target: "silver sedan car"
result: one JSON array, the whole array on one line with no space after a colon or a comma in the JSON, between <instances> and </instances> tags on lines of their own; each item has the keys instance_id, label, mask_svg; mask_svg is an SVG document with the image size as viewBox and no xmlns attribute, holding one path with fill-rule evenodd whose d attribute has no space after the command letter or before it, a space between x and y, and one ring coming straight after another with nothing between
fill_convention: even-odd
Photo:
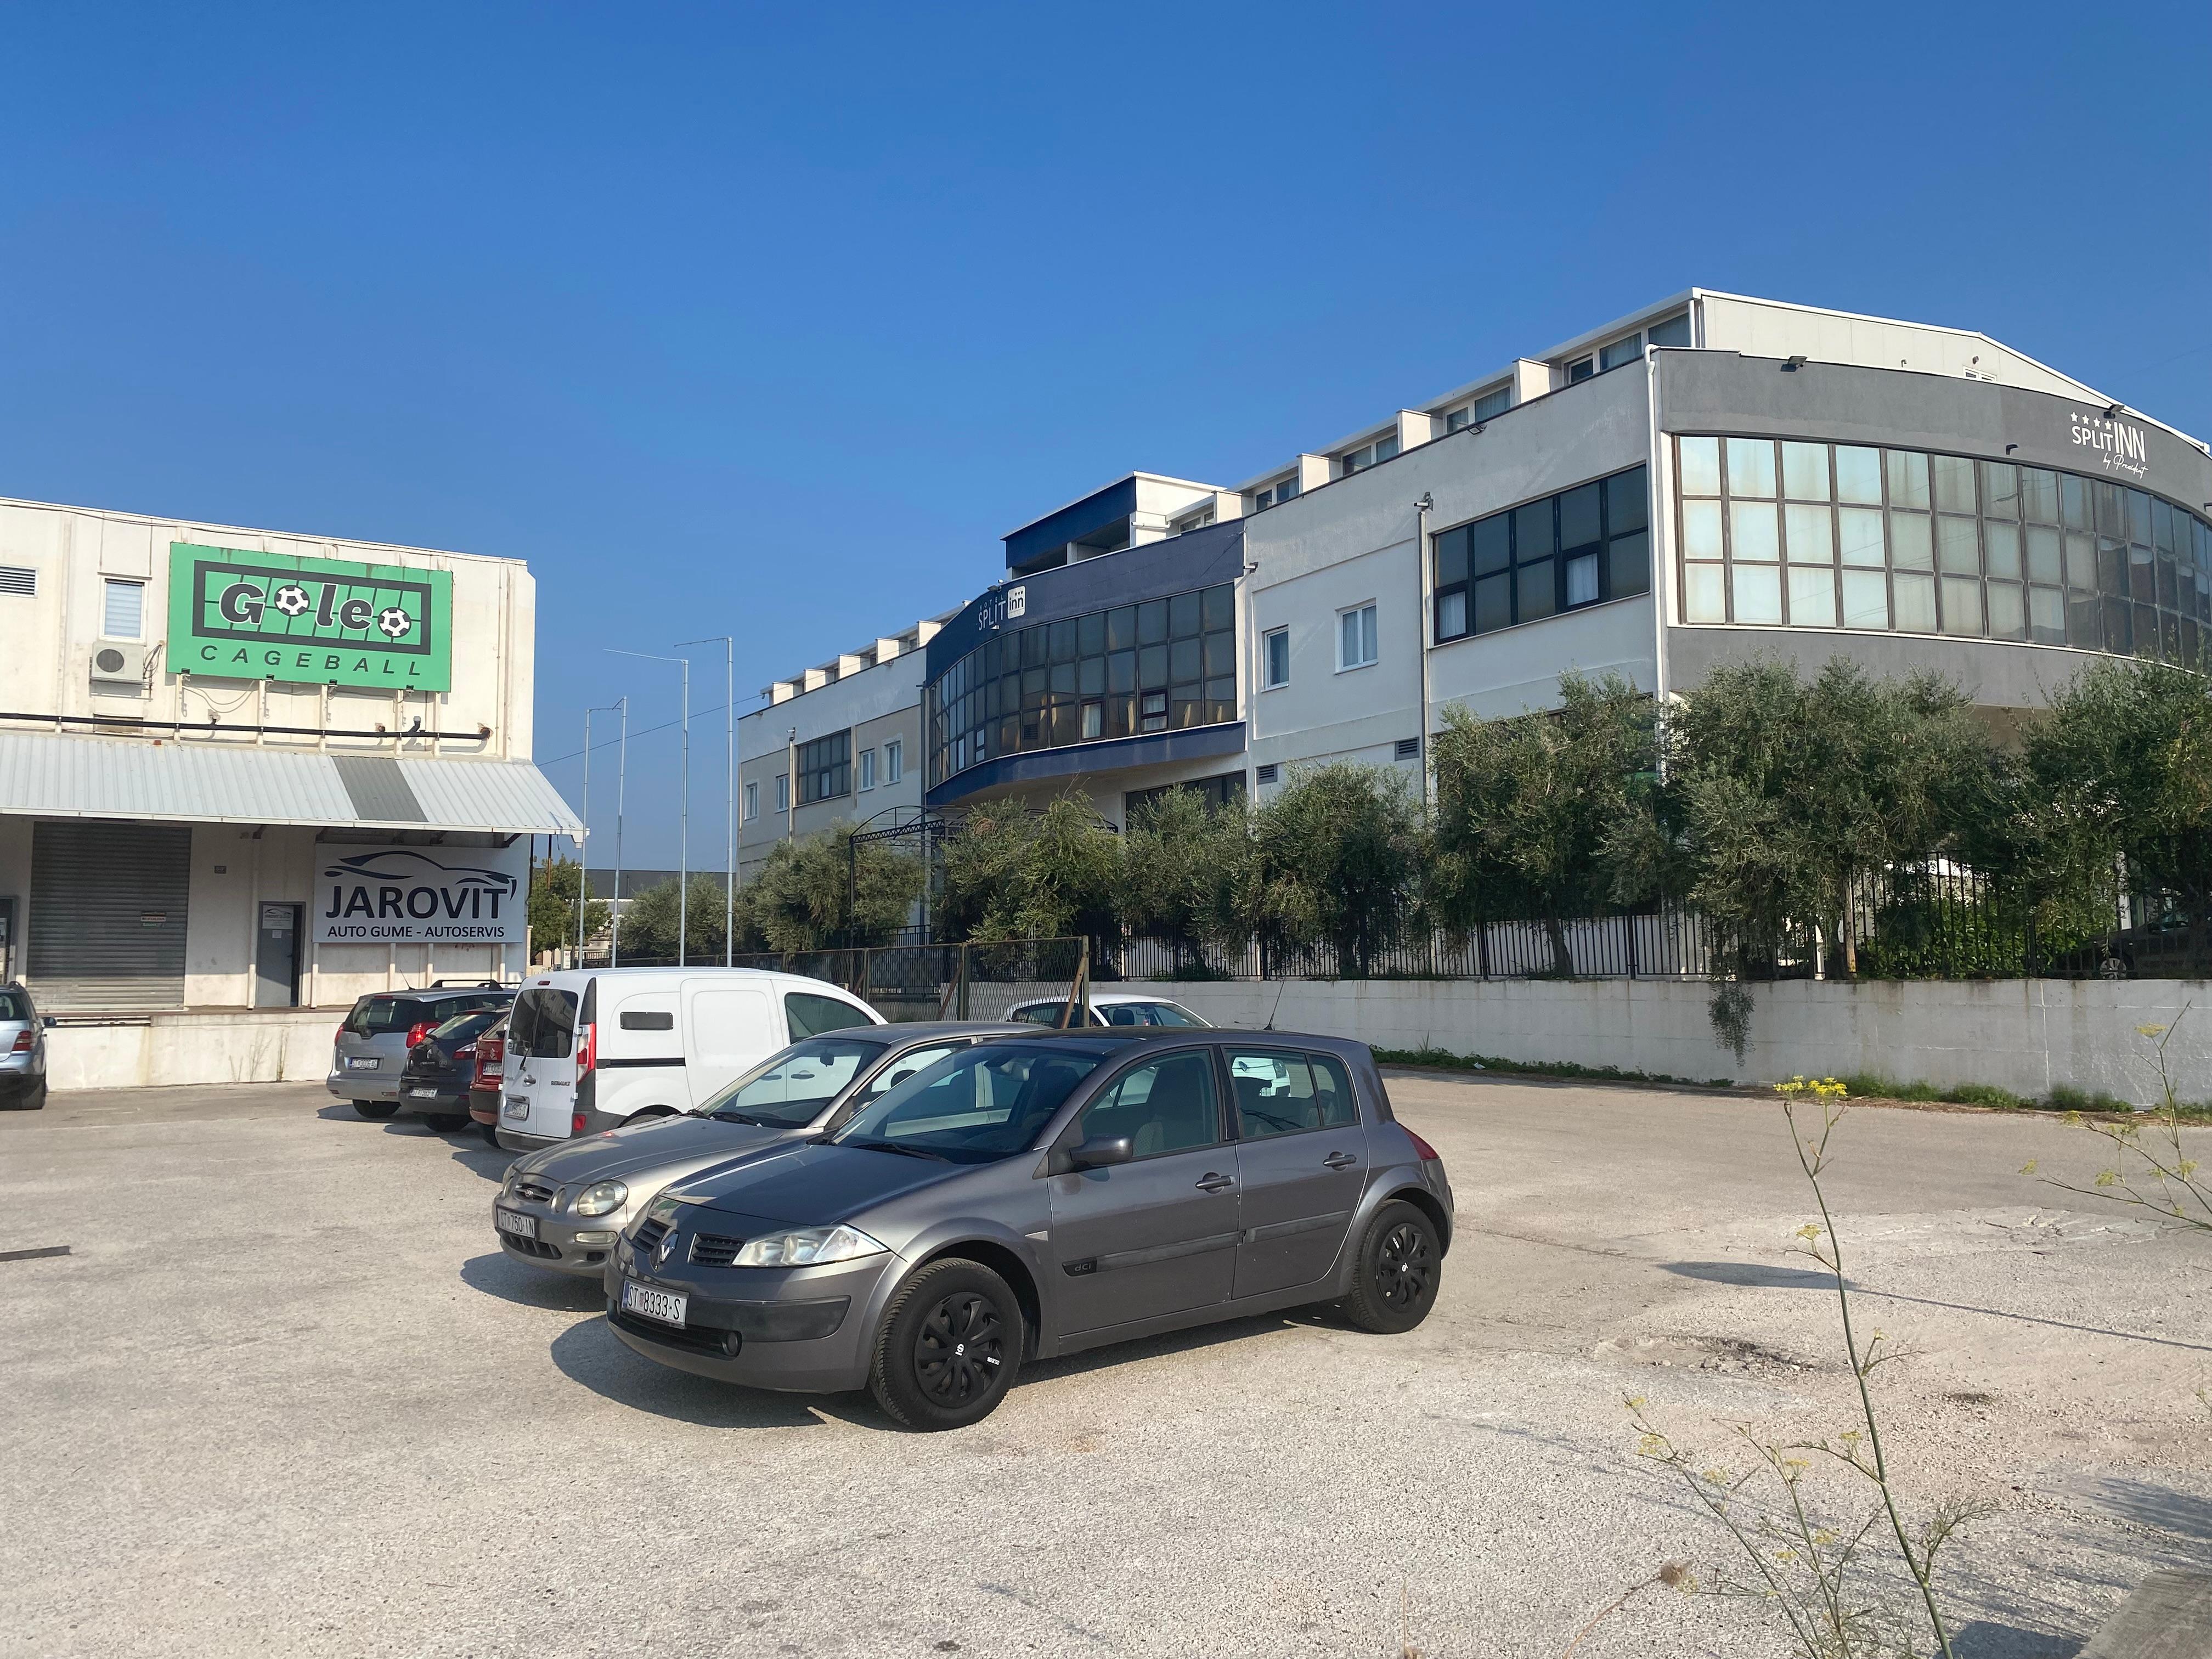
<instances>
[{"instance_id":1,"label":"silver sedan car","mask_svg":"<svg viewBox=\"0 0 2212 1659\"><path fill-rule=\"evenodd\" d=\"M653 1119L562 1142L519 1158L511 1165L494 1207L494 1228L507 1255L548 1269L597 1279L621 1229L669 1184L750 1151L830 1129L893 1085L984 1036L1026 1028L974 1023L920 1023L856 1027L798 1042L769 1057L690 1115Z\"/></svg>"},{"instance_id":2,"label":"silver sedan car","mask_svg":"<svg viewBox=\"0 0 2212 1659\"><path fill-rule=\"evenodd\" d=\"M37 1012L28 992L20 984L0 985L0 1107L44 1108L47 1094L46 1022Z\"/></svg>"},{"instance_id":3,"label":"silver sedan car","mask_svg":"<svg viewBox=\"0 0 2212 1659\"><path fill-rule=\"evenodd\" d=\"M1306 1035L1140 1027L1030 1034L980 1042L884 1092L831 1133L747 1156L671 1187L623 1234L605 1272L610 1325L624 1345L668 1366L753 1387L815 1393L868 1389L892 1420L915 1429L949 1429L975 1422L996 1407L1024 1360L1315 1303L1336 1303L1352 1324L1375 1333L1410 1330L1434 1305L1453 1223L1453 1194L1434 1149L1397 1122L1370 1051L1358 1042Z\"/></svg>"}]
</instances>

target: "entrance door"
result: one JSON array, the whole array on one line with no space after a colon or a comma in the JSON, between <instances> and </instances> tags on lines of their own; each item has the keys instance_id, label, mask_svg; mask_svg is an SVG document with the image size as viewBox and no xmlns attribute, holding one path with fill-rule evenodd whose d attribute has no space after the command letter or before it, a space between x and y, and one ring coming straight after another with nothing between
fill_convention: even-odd
<instances>
[{"instance_id":1,"label":"entrance door","mask_svg":"<svg viewBox=\"0 0 2212 1659\"><path fill-rule=\"evenodd\" d=\"M253 1006L260 1009L298 1006L299 963L298 941L301 936L301 907L295 904L262 902L258 908Z\"/></svg>"}]
</instances>

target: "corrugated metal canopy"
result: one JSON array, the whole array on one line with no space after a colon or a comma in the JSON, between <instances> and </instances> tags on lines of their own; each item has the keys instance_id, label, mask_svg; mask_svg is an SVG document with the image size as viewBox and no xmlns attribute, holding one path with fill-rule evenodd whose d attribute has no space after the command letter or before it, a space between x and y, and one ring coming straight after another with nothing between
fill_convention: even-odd
<instances>
[{"instance_id":1,"label":"corrugated metal canopy","mask_svg":"<svg viewBox=\"0 0 2212 1659\"><path fill-rule=\"evenodd\" d=\"M43 817L350 827L574 836L581 826L562 797L530 763L301 753L223 742L109 738L0 731L0 813Z\"/></svg>"}]
</instances>

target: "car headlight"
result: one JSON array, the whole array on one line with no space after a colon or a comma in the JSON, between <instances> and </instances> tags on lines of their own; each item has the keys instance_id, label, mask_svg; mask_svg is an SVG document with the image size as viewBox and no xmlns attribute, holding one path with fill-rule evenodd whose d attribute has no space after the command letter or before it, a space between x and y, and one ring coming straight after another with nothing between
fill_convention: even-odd
<instances>
[{"instance_id":1,"label":"car headlight","mask_svg":"<svg viewBox=\"0 0 2212 1659\"><path fill-rule=\"evenodd\" d=\"M732 1265L739 1267L787 1267L841 1262L884 1252L888 1247L857 1229L842 1224L830 1227L805 1227L765 1235L747 1241L738 1252Z\"/></svg>"},{"instance_id":2,"label":"car headlight","mask_svg":"<svg viewBox=\"0 0 2212 1659\"><path fill-rule=\"evenodd\" d=\"M629 1192L625 1182L610 1180L597 1182L585 1188L577 1197L574 1208L575 1214L583 1217L597 1217L605 1215L622 1208L628 1202Z\"/></svg>"}]
</instances>

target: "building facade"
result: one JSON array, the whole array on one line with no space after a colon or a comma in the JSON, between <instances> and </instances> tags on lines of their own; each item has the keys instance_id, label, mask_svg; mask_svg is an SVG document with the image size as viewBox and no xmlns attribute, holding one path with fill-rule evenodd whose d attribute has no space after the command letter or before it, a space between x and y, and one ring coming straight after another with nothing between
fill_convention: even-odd
<instances>
[{"instance_id":1,"label":"building facade","mask_svg":"<svg viewBox=\"0 0 2212 1659\"><path fill-rule=\"evenodd\" d=\"M46 1010L110 1012L346 1006L362 993L454 978L515 978L525 969L529 836L576 834L580 826L531 761L535 587L522 562L21 501L0 501L0 978L21 977Z\"/></svg>"}]
</instances>

